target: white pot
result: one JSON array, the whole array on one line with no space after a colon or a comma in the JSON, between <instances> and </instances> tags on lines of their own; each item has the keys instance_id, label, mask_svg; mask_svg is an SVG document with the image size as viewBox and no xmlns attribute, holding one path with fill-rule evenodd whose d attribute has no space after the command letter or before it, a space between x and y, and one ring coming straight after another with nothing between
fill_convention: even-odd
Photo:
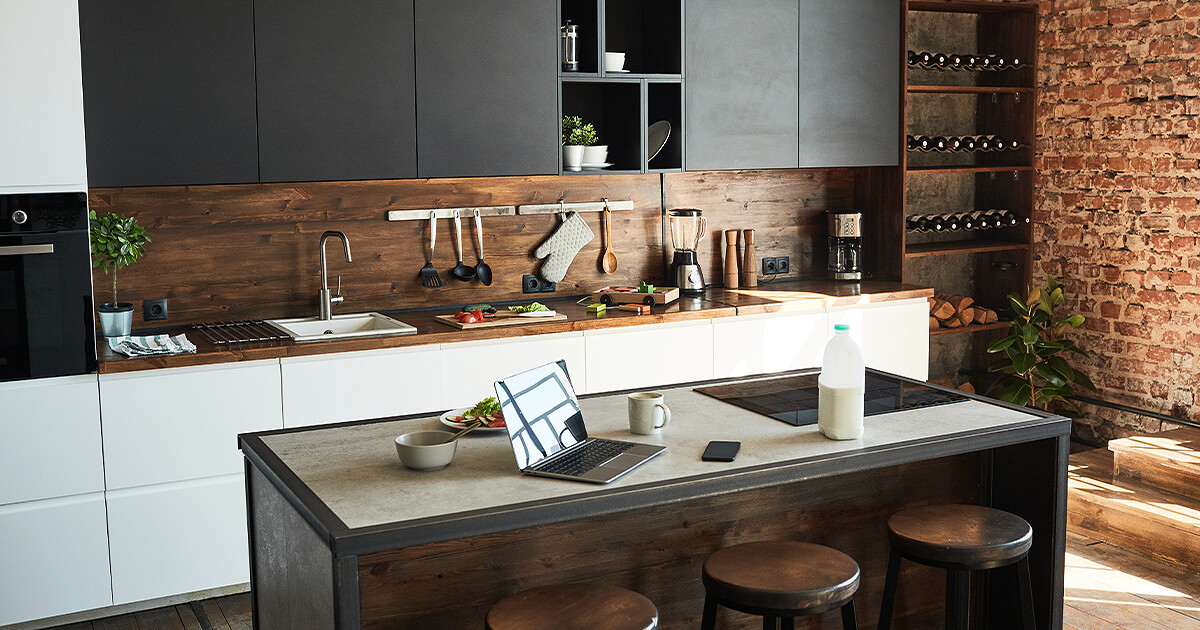
<instances>
[{"instance_id":1,"label":"white pot","mask_svg":"<svg viewBox=\"0 0 1200 630\"><path fill-rule=\"evenodd\" d=\"M594 145L585 147L583 153L582 164L589 165L599 165L607 162L608 145Z\"/></svg>"},{"instance_id":2,"label":"white pot","mask_svg":"<svg viewBox=\"0 0 1200 630\"><path fill-rule=\"evenodd\" d=\"M583 161L583 157L585 149L584 145L563 145L563 169L569 171L580 171Z\"/></svg>"}]
</instances>

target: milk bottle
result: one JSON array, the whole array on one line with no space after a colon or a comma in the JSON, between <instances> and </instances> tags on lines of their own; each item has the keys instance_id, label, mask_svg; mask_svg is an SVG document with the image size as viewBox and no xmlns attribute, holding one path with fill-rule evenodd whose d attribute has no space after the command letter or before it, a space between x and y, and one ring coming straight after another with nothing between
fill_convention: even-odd
<instances>
[{"instance_id":1,"label":"milk bottle","mask_svg":"<svg viewBox=\"0 0 1200 630\"><path fill-rule=\"evenodd\" d=\"M822 369L818 379L819 400L818 409L818 429L828 438L838 440L859 439L863 434L865 368L861 350L849 334L849 325L836 325L834 337L827 343L823 356Z\"/></svg>"}]
</instances>

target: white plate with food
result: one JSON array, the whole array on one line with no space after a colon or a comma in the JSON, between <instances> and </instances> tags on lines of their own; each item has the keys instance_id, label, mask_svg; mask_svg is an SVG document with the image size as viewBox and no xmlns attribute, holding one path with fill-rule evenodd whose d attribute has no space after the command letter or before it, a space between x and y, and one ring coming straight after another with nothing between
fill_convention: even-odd
<instances>
[{"instance_id":1,"label":"white plate with food","mask_svg":"<svg viewBox=\"0 0 1200 630\"><path fill-rule=\"evenodd\" d=\"M484 425L474 430L472 434L498 434L507 432L503 416L499 408L499 404L493 396L482 401L474 407L458 409L445 412L440 417L441 424L457 429L466 429L481 421Z\"/></svg>"}]
</instances>

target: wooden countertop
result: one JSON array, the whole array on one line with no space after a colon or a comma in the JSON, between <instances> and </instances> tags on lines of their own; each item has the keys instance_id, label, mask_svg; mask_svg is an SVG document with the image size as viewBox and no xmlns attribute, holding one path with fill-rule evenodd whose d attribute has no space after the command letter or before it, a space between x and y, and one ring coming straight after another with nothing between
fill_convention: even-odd
<instances>
[{"instance_id":1,"label":"wooden countertop","mask_svg":"<svg viewBox=\"0 0 1200 630\"><path fill-rule=\"evenodd\" d=\"M613 310L598 318L587 313L586 304L577 304L578 297L549 298L530 295L530 301L537 300L566 315L568 320L488 329L460 330L437 321L434 316L454 312L458 304L443 308L384 312L417 328L418 334L396 337L296 344L289 341L240 344L232 348L218 347L197 331L187 336L197 347L197 353L158 357L128 358L111 351L103 339L98 340L99 372L103 374L163 368L212 364L377 349L406 347L565 332L602 329L665 322L695 320L780 312L797 312L866 303L873 303L932 296L934 289L898 283L873 281L846 283L828 281L775 282L752 289L711 288L700 298L683 297L665 307L654 307L649 315ZM173 334L190 331L187 327L161 330Z\"/></svg>"}]
</instances>

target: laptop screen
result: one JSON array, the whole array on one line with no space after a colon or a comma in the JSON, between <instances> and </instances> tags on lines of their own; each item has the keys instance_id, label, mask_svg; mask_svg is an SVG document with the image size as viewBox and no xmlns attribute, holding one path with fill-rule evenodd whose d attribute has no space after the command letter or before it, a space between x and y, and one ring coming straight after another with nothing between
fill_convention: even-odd
<instances>
[{"instance_id":1,"label":"laptop screen","mask_svg":"<svg viewBox=\"0 0 1200 630\"><path fill-rule=\"evenodd\" d=\"M587 438L580 409L566 370L565 362L560 361L538 367L503 379L495 383L495 389L519 469L525 469Z\"/></svg>"}]
</instances>

